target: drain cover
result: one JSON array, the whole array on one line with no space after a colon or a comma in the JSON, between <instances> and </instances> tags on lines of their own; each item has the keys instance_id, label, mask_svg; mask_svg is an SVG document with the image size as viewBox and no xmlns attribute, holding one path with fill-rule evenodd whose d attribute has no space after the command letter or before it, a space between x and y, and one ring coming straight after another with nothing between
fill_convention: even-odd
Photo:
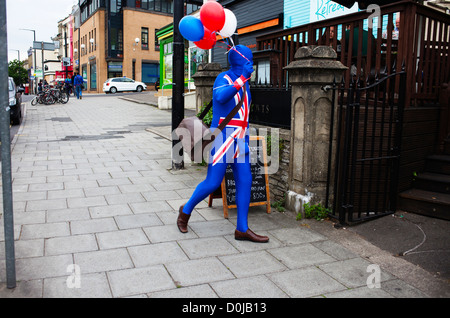
<instances>
[{"instance_id":1,"label":"drain cover","mask_svg":"<svg viewBox=\"0 0 450 318\"><path fill-rule=\"evenodd\" d=\"M72 122L72 119L69 117L53 117L55 118L51 118L49 119L53 121L66 122Z\"/></svg>"}]
</instances>

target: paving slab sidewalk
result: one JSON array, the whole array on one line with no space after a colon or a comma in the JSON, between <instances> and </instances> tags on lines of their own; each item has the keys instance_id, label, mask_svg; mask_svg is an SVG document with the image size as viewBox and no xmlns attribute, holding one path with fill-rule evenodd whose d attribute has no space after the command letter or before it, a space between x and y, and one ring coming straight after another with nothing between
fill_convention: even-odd
<instances>
[{"instance_id":1,"label":"paving slab sidewalk","mask_svg":"<svg viewBox=\"0 0 450 318\"><path fill-rule=\"evenodd\" d=\"M6 289L6 281L3 218L0 222L0 297L123 297L242 298L251 297L274 298L317 297L449 297L448 286L425 271L393 256L363 240L356 233L334 229L331 222L296 221L292 212L266 214L264 208L252 207L249 213L249 224L254 231L271 237L268 244L259 244L233 240L237 211L231 210L229 219L224 219L222 205L217 199L210 208L206 201L199 204L193 213L187 234L180 233L175 224L179 206L189 198L198 183L204 179L207 168L186 162L186 170L171 171L171 142L166 139L171 113L145 104L134 103L112 96L70 100L67 105L35 106L27 105L26 118L14 142L12 154L17 285L16 289ZM370 288L379 278L380 288Z\"/></svg>"}]
</instances>

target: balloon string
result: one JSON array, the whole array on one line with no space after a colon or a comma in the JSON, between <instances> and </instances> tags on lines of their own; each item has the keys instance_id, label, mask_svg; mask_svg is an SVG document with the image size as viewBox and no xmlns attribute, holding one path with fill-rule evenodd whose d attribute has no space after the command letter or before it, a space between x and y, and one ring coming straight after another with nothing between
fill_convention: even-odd
<instances>
[{"instance_id":1,"label":"balloon string","mask_svg":"<svg viewBox=\"0 0 450 318\"><path fill-rule=\"evenodd\" d=\"M221 42L227 45L228 49L229 49L225 54L229 53L230 50L234 50L236 52L246 60L249 62L252 62L240 52L236 49L233 41L231 37L229 38L233 45L234 46L232 46L226 42L226 41L219 32L219 34L221 37L223 39L218 41Z\"/></svg>"},{"instance_id":2,"label":"balloon string","mask_svg":"<svg viewBox=\"0 0 450 318\"><path fill-rule=\"evenodd\" d=\"M221 36L222 40L217 41L220 42L224 43L227 47L228 51L224 53L227 54L231 51L229 50L233 50L236 52L249 62L251 63L251 61L240 52L236 49L233 41L231 37L229 38L233 45L230 45L223 37L220 33L217 33ZM223 87L235 85L233 84L225 84L212 89L215 90ZM243 81L244 85L251 77L247 78ZM221 46L219 46L217 47L223 48L225 48Z\"/></svg>"},{"instance_id":3,"label":"balloon string","mask_svg":"<svg viewBox=\"0 0 450 318\"><path fill-rule=\"evenodd\" d=\"M219 86L215 88L212 89L215 90L223 87L230 86L234 86L234 82L233 84L226 84ZM244 79L243 81L244 85L251 77Z\"/></svg>"}]
</instances>

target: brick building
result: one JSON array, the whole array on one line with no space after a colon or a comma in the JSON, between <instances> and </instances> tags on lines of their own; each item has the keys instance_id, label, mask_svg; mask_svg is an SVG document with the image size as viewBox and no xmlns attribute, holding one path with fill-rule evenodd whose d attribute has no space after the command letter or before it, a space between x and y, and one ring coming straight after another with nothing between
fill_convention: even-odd
<instances>
[{"instance_id":1,"label":"brick building","mask_svg":"<svg viewBox=\"0 0 450 318\"><path fill-rule=\"evenodd\" d=\"M74 72L80 73L86 81L85 89L89 92L101 93L103 84L108 78L125 76L149 84L154 84L159 77L159 47L155 39L155 34L158 29L173 21L173 0L157 0L153 1L143 0L80 0L78 13L80 21L79 26L75 28L73 37L74 59Z\"/></svg>"}]
</instances>

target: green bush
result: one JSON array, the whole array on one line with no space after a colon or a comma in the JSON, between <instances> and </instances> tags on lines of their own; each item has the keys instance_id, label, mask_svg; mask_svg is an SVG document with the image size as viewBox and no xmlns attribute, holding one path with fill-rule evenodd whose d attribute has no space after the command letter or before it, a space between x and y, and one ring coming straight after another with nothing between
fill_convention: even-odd
<instances>
[{"instance_id":1,"label":"green bush","mask_svg":"<svg viewBox=\"0 0 450 318\"><path fill-rule=\"evenodd\" d=\"M329 213L331 213L331 210L321 205L320 203L318 204L313 205L308 202L303 204L304 211L305 215L305 218L310 219L308 218L313 218L317 220L321 220L327 218ZM301 213L299 213L296 219L299 220L302 218Z\"/></svg>"},{"instance_id":2,"label":"green bush","mask_svg":"<svg viewBox=\"0 0 450 318\"><path fill-rule=\"evenodd\" d=\"M213 116L213 109L211 106L211 108L204 118L203 117L203 122L209 127L210 127L212 122ZM203 111L208 105L209 104L205 102L202 107L200 111L196 116L199 117Z\"/></svg>"}]
</instances>

